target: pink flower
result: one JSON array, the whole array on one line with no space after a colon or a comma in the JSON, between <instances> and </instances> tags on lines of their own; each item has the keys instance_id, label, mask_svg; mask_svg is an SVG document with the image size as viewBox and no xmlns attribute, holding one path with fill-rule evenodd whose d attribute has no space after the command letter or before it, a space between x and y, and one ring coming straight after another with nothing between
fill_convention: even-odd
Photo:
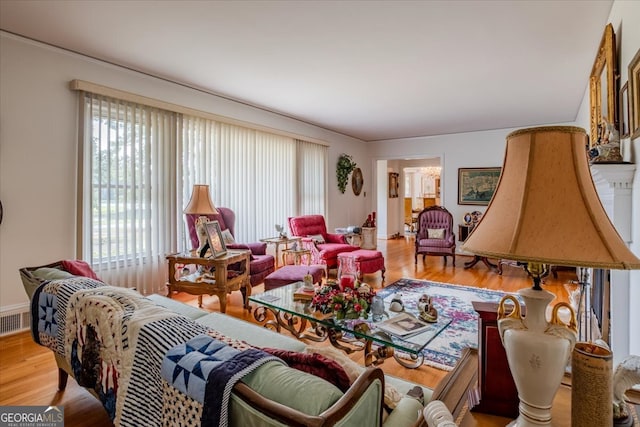
<instances>
[{"instance_id":1,"label":"pink flower","mask_svg":"<svg viewBox=\"0 0 640 427\"><path fill-rule=\"evenodd\" d=\"M360 304L356 303L355 305L354 303L354 311L356 312L360 312L362 310L362 306Z\"/></svg>"},{"instance_id":2,"label":"pink flower","mask_svg":"<svg viewBox=\"0 0 640 427\"><path fill-rule=\"evenodd\" d=\"M334 310L337 311L341 310L342 308L342 304L338 303L337 302L334 306Z\"/></svg>"}]
</instances>

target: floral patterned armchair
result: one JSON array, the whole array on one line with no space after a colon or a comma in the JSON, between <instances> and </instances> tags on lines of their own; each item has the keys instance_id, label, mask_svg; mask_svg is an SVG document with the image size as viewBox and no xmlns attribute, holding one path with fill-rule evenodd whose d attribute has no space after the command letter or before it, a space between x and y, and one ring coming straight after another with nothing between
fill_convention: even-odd
<instances>
[{"instance_id":1,"label":"floral patterned armchair","mask_svg":"<svg viewBox=\"0 0 640 427\"><path fill-rule=\"evenodd\" d=\"M267 243L256 242L258 243L241 244L235 243L225 245L230 249L248 249L251 251L249 273L251 286L255 286L263 282L265 277L275 270L275 257L266 253ZM210 220L219 222L222 231L228 229L232 236L234 236L235 214L231 209L223 207L216 207L219 213L216 215L206 215ZM187 225L190 238L193 248L199 247L199 242L195 226L196 219L202 215L194 214L186 214Z\"/></svg>"},{"instance_id":2,"label":"floral patterned armchair","mask_svg":"<svg viewBox=\"0 0 640 427\"><path fill-rule=\"evenodd\" d=\"M414 260L416 265L419 253L423 255L423 262L426 255L444 256L445 266L447 262L447 256L451 256L455 267L455 252L456 246L455 235L453 231L453 218L451 213L445 208L441 206L431 206L418 213Z\"/></svg>"},{"instance_id":3,"label":"floral patterned armchair","mask_svg":"<svg viewBox=\"0 0 640 427\"><path fill-rule=\"evenodd\" d=\"M323 265L328 270L332 268L337 268L338 264L337 257L339 253L358 250L359 246L353 246L347 243L344 235L329 233L327 231L324 217L321 215L307 215L303 216L293 217L288 218L289 228L292 236L300 237L304 248L311 250L311 264L316 265Z\"/></svg>"}]
</instances>

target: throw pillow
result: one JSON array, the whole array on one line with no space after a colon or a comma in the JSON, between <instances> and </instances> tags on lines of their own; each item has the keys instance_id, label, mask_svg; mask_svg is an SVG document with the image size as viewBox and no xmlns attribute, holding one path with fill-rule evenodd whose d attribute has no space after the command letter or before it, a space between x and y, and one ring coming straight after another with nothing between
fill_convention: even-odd
<instances>
[{"instance_id":1,"label":"throw pillow","mask_svg":"<svg viewBox=\"0 0 640 427\"><path fill-rule=\"evenodd\" d=\"M427 235L429 239L444 239L445 229L427 229Z\"/></svg>"},{"instance_id":2,"label":"throw pillow","mask_svg":"<svg viewBox=\"0 0 640 427\"><path fill-rule=\"evenodd\" d=\"M235 243L235 240L229 229L226 229L221 232L223 240L224 241L226 245L233 244Z\"/></svg>"},{"instance_id":3,"label":"throw pillow","mask_svg":"<svg viewBox=\"0 0 640 427\"><path fill-rule=\"evenodd\" d=\"M324 347L317 346L308 346L304 351L308 353L317 353L335 361L343 368L349 377L352 384L366 368L352 360L345 354L336 348L328 346ZM394 409L403 397L397 389L385 381L384 402L390 409Z\"/></svg>"},{"instance_id":4,"label":"throw pillow","mask_svg":"<svg viewBox=\"0 0 640 427\"><path fill-rule=\"evenodd\" d=\"M307 237L312 239L316 244L322 244L326 243L326 242L323 235L321 234L318 234L314 235L308 235Z\"/></svg>"},{"instance_id":5,"label":"throw pillow","mask_svg":"<svg viewBox=\"0 0 640 427\"><path fill-rule=\"evenodd\" d=\"M64 270L72 274L79 276L87 277L96 280L101 281L97 276L88 263L82 260L62 260L62 266Z\"/></svg>"},{"instance_id":6,"label":"throw pillow","mask_svg":"<svg viewBox=\"0 0 640 427\"><path fill-rule=\"evenodd\" d=\"M262 348L262 350L273 355L278 357L287 363L290 367L306 372L324 379L337 387L344 393L349 389L351 382L349 377L343 368L335 361L316 353L308 354L274 348Z\"/></svg>"},{"instance_id":7,"label":"throw pillow","mask_svg":"<svg viewBox=\"0 0 640 427\"><path fill-rule=\"evenodd\" d=\"M288 367L277 361L269 361L244 377L241 381L266 398L309 415L318 415L330 407L344 395L339 389L325 380L310 374Z\"/></svg>"}]
</instances>

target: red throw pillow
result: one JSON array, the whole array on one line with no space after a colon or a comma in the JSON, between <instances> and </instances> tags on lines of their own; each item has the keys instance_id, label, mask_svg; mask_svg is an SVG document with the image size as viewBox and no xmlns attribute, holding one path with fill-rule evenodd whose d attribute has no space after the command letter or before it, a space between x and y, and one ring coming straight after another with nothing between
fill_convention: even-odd
<instances>
[{"instance_id":1,"label":"red throw pillow","mask_svg":"<svg viewBox=\"0 0 640 427\"><path fill-rule=\"evenodd\" d=\"M346 392L350 386L350 380L345 370L335 361L316 353L308 354L272 348L262 348L262 350L283 360L291 367L319 377L329 382L339 388L342 392Z\"/></svg>"},{"instance_id":2,"label":"red throw pillow","mask_svg":"<svg viewBox=\"0 0 640 427\"><path fill-rule=\"evenodd\" d=\"M88 263L82 260L62 260L62 266L64 270L74 275L79 276L88 277L96 280L101 281L97 276Z\"/></svg>"}]
</instances>

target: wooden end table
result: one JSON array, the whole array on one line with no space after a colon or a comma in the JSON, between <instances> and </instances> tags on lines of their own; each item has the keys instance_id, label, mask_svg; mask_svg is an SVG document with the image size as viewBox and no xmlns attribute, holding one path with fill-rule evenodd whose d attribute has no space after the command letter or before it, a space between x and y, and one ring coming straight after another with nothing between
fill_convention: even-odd
<instances>
[{"instance_id":1,"label":"wooden end table","mask_svg":"<svg viewBox=\"0 0 640 427\"><path fill-rule=\"evenodd\" d=\"M251 294L251 286L249 278L249 272L250 252L246 250L228 250L225 255L214 258L203 258L191 253L179 253L167 255L168 265L168 275L169 279L167 283L168 295L170 299L173 291L184 292L194 295L198 295L198 305L202 308L202 295L217 295L220 301L220 309L222 313L226 313L226 297L228 293L237 290L242 291L244 308L250 309L248 298ZM197 271L183 276L181 271L176 271L176 264L183 266L190 265L197 265ZM237 269L229 270L229 265L238 264ZM205 270L215 269L209 275Z\"/></svg>"},{"instance_id":2,"label":"wooden end table","mask_svg":"<svg viewBox=\"0 0 640 427\"><path fill-rule=\"evenodd\" d=\"M282 252L282 266L287 265L287 256L292 254L293 258L294 265L301 265L303 258L306 257L306 264L310 266L311 256L311 251L308 249L284 249L280 252Z\"/></svg>"},{"instance_id":3,"label":"wooden end table","mask_svg":"<svg viewBox=\"0 0 640 427\"><path fill-rule=\"evenodd\" d=\"M275 269L279 268L279 246L284 245L285 250L289 249L289 245L298 242L302 239L299 237L271 237L269 238L260 239L260 242L266 243L269 245L271 244L275 246Z\"/></svg>"}]
</instances>

